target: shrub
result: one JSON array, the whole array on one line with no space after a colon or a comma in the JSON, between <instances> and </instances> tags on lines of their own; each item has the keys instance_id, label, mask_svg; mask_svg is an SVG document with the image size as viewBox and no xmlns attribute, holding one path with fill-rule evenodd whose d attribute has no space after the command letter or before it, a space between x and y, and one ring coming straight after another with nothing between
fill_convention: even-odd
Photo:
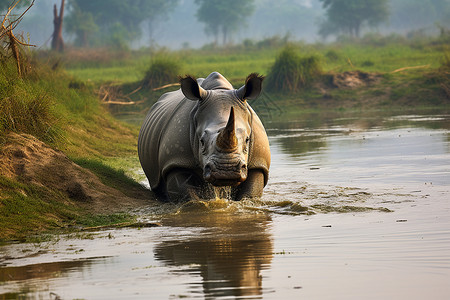
<instances>
[{"instance_id":1,"label":"shrub","mask_svg":"<svg viewBox=\"0 0 450 300\"><path fill-rule=\"evenodd\" d=\"M278 56L275 62L271 68L267 77L267 85L268 90L276 92L296 92L305 87L309 86L322 72L320 61L319 57L314 55L303 57L299 55L295 48L291 46L286 46Z\"/></svg>"},{"instance_id":2,"label":"shrub","mask_svg":"<svg viewBox=\"0 0 450 300\"><path fill-rule=\"evenodd\" d=\"M143 81L143 85L149 88L154 88L159 87L166 84L177 82L179 73L180 75L181 66L177 60L169 56L162 54L157 54L152 60L150 67L146 73Z\"/></svg>"},{"instance_id":3,"label":"shrub","mask_svg":"<svg viewBox=\"0 0 450 300\"><path fill-rule=\"evenodd\" d=\"M336 50L332 49L328 50L325 54L325 57L330 61L334 61L332 62L338 61L341 57L341 56Z\"/></svg>"},{"instance_id":4,"label":"shrub","mask_svg":"<svg viewBox=\"0 0 450 300\"><path fill-rule=\"evenodd\" d=\"M361 66L365 67L369 67L374 66L374 62L370 60L366 60L362 62L361 65Z\"/></svg>"}]
</instances>

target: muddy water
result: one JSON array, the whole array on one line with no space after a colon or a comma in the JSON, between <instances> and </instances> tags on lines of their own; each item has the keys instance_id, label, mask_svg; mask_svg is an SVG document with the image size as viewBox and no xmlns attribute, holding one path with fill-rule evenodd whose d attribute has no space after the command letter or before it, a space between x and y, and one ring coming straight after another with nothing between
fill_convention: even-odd
<instances>
[{"instance_id":1,"label":"muddy water","mask_svg":"<svg viewBox=\"0 0 450 300\"><path fill-rule=\"evenodd\" d=\"M144 221L160 223L158 227L135 229L119 229L52 237L40 243L14 244L0 247L0 299L176 299L180 298L241 299L450 299L450 113L434 112L396 115L332 114L302 115L291 120L266 122L272 150L271 178L261 200L235 203L222 199L195 201L182 205L165 205L141 208L135 212Z\"/></svg>"}]
</instances>

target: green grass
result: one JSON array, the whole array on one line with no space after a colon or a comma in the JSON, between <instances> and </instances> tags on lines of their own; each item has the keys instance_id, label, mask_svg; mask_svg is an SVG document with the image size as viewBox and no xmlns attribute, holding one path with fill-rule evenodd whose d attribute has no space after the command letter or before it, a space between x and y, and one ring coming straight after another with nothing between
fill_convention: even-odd
<instances>
[{"instance_id":1,"label":"green grass","mask_svg":"<svg viewBox=\"0 0 450 300\"><path fill-rule=\"evenodd\" d=\"M168 84L172 83L177 81L181 70L181 64L178 59L164 53L161 53L154 56L152 60L149 68L146 72L143 81L143 85L149 88L156 88Z\"/></svg>"},{"instance_id":2,"label":"green grass","mask_svg":"<svg viewBox=\"0 0 450 300\"><path fill-rule=\"evenodd\" d=\"M12 237L16 239L24 239L29 235L53 228L60 228L71 222L71 220L75 220L81 211L69 202L64 196L57 192L42 186L21 183L15 180L0 176L0 229L0 241L8 239Z\"/></svg>"},{"instance_id":3,"label":"green grass","mask_svg":"<svg viewBox=\"0 0 450 300\"><path fill-rule=\"evenodd\" d=\"M336 71L341 72L356 69L367 72L388 73L404 67L420 66L429 65L429 68L438 68L440 64L440 59L443 54L442 50L431 47L424 49L416 49L406 45L388 45L380 47L376 47L360 45L347 45L345 46L337 46L333 47L340 59L327 59L325 69L327 71ZM366 62L372 62L369 64Z\"/></svg>"},{"instance_id":4,"label":"green grass","mask_svg":"<svg viewBox=\"0 0 450 300\"><path fill-rule=\"evenodd\" d=\"M309 45L295 42L292 46L300 57L314 57L319 62L318 66L325 76L320 80L327 81L327 75L349 71L359 71L384 75L384 80L375 87L364 87L350 91L339 89L327 90L328 108L340 108L345 109L353 104L360 108L362 98L367 96L377 101L383 107L408 105L423 106L448 105L448 98L442 90L450 91L449 85L445 83L446 79L443 75L439 82L430 83L425 77L435 72L445 63L445 56L450 50L440 39L431 39L426 41L414 42L401 39L386 39L381 42L377 40L365 44L361 42L322 44ZM179 75L189 74L198 77L205 77L214 71L220 72L237 88L241 86L249 73L254 72L267 76L265 84L266 92L270 85L269 74L282 50L282 44L271 47L263 48L238 46L234 48L205 50L189 50L173 51L169 53L181 66ZM94 86L113 81L122 88L125 95L139 88L155 53L141 51L128 55L125 59L82 69L82 64L72 64L66 71L78 80L94 82ZM272 97L287 110L309 109L324 109L322 102L324 96L315 89L300 89L293 93L272 92ZM144 112L159 98L162 93L178 88L175 87L154 92L147 89L141 89L130 98L136 101L145 100L139 106L116 107L117 112ZM393 72L402 68L406 68L399 72Z\"/></svg>"},{"instance_id":5,"label":"green grass","mask_svg":"<svg viewBox=\"0 0 450 300\"><path fill-rule=\"evenodd\" d=\"M73 161L77 164L82 167L90 170L98 176L102 183L106 185L111 186L125 193L128 192L130 187L139 187L140 185L128 175L124 169L124 165L122 163L120 166L112 167L113 163L107 166L107 162L98 159L84 158L74 158Z\"/></svg>"},{"instance_id":6,"label":"green grass","mask_svg":"<svg viewBox=\"0 0 450 300\"><path fill-rule=\"evenodd\" d=\"M316 55L312 55L304 57L300 55L298 50L293 47L288 45L281 51L269 72L267 77L266 86L269 91L289 93L293 93L311 85L319 76L322 72L320 58Z\"/></svg>"},{"instance_id":7,"label":"green grass","mask_svg":"<svg viewBox=\"0 0 450 300\"><path fill-rule=\"evenodd\" d=\"M336 44L326 45L296 45L299 54L303 56L315 55L322 58L323 71L328 72L332 71L337 72L348 71L356 69L367 72L377 72L382 73L391 72L399 68L424 65L429 65L430 69L439 68L443 52L442 47L430 45L418 48L405 43L388 44L379 46L356 44ZM250 50L236 49L215 51L193 50L174 51L170 53L183 64L179 75L190 74L199 77L206 76L213 71L218 71L228 78L233 79L244 79L249 73L254 72L267 75L281 49L277 48ZM90 80L96 82L108 82L112 81L126 83L142 80L146 70L151 65L152 53L139 52L135 55L128 57L121 63L117 61L111 64L107 63L91 67L82 67L82 64L68 66L67 71L79 80Z\"/></svg>"},{"instance_id":8,"label":"green grass","mask_svg":"<svg viewBox=\"0 0 450 300\"><path fill-rule=\"evenodd\" d=\"M62 131L60 122L58 122L57 113L55 107L56 101L38 84L30 84L30 81L19 77L13 63L2 64L0 71L0 89L1 93L0 100L0 136L4 133L10 131L28 133L48 142L54 142L62 137Z\"/></svg>"},{"instance_id":9,"label":"green grass","mask_svg":"<svg viewBox=\"0 0 450 300\"><path fill-rule=\"evenodd\" d=\"M124 191L139 185L127 176L118 167L114 168L103 165L102 161L112 160L116 157L124 157L137 156L137 143L138 127L124 124L115 120L101 104L96 94L94 85L81 81L69 75L63 70L54 70L50 67L36 62L29 65L31 71L19 78L13 60L3 58L0 70L0 150L12 140L7 135L11 132L31 134L89 168L94 170L104 182ZM66 194L55 189L30 183L22 178L0 176L0 240L22 239L31 234L79 223L79 216L86 216L87 211L71 201ZM1 164L9 161L0 160Z\"/></svg>"},{"instance_id":10,"label":"green grass","mask_svg":"<svg viewBox=\"0 0 450 300\"><path fill-rule=\"evenodd\" d=\"M107 226L122 223L135 221L136 217L130 215L125 213L118 213L114 214L107 215L99 214L96 215L92 214L85 215L77 219L77 224L83 226L88 227L103 226Z\"/></svg>"},{"instance_id":11,"label":"green grass","mask_svg":"<svg viewBox=\"0 0 450 300\"><path fill-rule=\"evenodd\" d=\"M172 52L171 55L181 64L180 75L189 74L198 77L205 77L214 71L218 71L228 78L240 78L245 79L248 74L255 72L265 74L270 66L274 61L276 50L266 51L259 51L255 53L240 52L236 53L221 52L206 52L200 51L182 51ZM81 65L76 65L68 66L67 71L76 78L85 81L91 81L96 83L107 82L114 82L127 83L141 81L144 77L147 70L151 65L153 55L151 53L145 54L140 53L133 59L127 59L125 63L117 65L117 62L112 65L105 64L101 66L85 67Z\"/></svg>"}]
</instances>

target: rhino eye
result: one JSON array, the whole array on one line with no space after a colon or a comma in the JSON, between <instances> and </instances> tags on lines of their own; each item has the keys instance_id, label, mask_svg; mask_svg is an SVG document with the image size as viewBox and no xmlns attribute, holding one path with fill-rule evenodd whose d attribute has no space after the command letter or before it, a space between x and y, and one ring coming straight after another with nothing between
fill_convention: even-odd
<instances>
[{"instance_id":1,"label":"rhino eye","mask_svg":"<svg viewBox=\"0 0 450 300\"><path fill-rule=\"evenodd\" d=\"M203 138L201 140L200 138L200 142L203 149L205 146L205 142Z\"/></svg>"},{"instance_id":2,"label":"rhino eye","mask_svg":"<svg viewBox=\"0 0 450 300\"><path fill-rule=\"evenodd\" d=\"M247 143L249 143L250 139L250 137L247 137L245 141Z\"/></svg>"}]
</instances>

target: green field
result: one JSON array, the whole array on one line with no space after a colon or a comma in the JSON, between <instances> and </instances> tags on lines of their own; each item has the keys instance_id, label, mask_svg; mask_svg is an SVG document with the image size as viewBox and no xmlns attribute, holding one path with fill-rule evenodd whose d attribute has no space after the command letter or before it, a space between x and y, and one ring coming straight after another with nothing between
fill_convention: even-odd
<instances>
[{"instance_id":1,"label":"green field","mask_svg":"<svg viewBox=\"0 0 450 300\"><path fill-rule=\"evenodd\" d=\"M434 69L440 66L446 50L446 46L429 44L422 46L399 43L379 46L375 45L345 44L319 45L295 45L300 55L316 55L320 57L325 72L339 72L355 70L370 72L388 73L401 68L421 66L425 69ZM198 50L165 52L165 55L169 55L179 62L183 74L190 74L200 77L206 76L213 71L218 71L226 77L232 79L242 79L252 72L256 72L267 75L281 48L261 49L239 49L210 51ZM81 62L68 64L67 72L81 80L88 80L96 83L109 82L127 83L139 81L143 78L145 71L149 68L153 56L157 54L141 50L130 54L126 58L89 66Z\"/></svg>"},{"instance_id":2,"label":"green field","mask_svg":"<svg viewBox=\"0 0 450 300\"><path fill-rule=\"evenodd\" d=\"M89 61L89 55L67 54L65 58L67 72L77 80L89 82L98 87L106 83L116 85L124 96L137 89L137 93L129 95L129 99L141 103L137 105L112 107L114 113L133 112L144 112L158 99L161 94L174 88L165 89L154 92L143 87L143 78L155 59L162 56L177 63L180 75L189 74L198 77L205 77L213 71L218 71L228 79L236 88L242 85L247 75L253 72L268 76L264 86L269 87L271 69L280 53L287 47L293 48L300 57L316 57L323 75L307 87L292 92L267 90L280 106L288 107L289 111L301 111L313 109L374 109L387 109L409 107L445 106L449 104L449 82L448 66L450 46L449 37L431 38L411 41L394 37L387 37L327 44L314 44L292 43L263 47L246 47L242 45L227 48L171 51L154 51L148 50L130 51L121 54L105 52L101 60ZM379 78L376 83L350 89L333 87L333 76L348 71L355 71L373 74ZM178 82L175 77L165 84Z\"/></svg>"}]
</instances>

